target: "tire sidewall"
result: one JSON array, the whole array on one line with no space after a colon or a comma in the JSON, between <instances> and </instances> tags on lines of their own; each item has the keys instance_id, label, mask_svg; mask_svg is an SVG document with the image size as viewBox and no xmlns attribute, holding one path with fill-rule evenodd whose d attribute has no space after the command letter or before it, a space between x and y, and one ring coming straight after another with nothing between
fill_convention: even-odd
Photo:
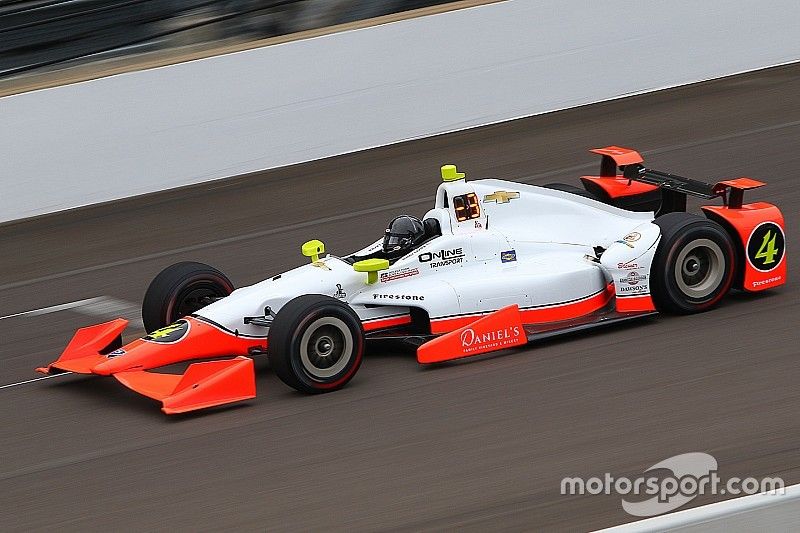
<instances>
[{"instance_id":1,"label":"tire sidewall","mask_svg":"<svg viewBox=\"0 0 800 533\"><path fill-rule=\"evenodd\" d=\"M663 235L656 254L654 265L654 276L652 292L657 305L662 308L681 313L703 312L717 305L730 289L734 279L736 259L735 247L728 233L718 223L693 215L689 215L678 223L666 228L662 227ZM681 267L677 264L677 260L682 251L699 239L708 239L721 248L724 264L724 272L721 281L712 292L701 298L695 298L681 290L676 279L676 270Z\"/></svg>"},{"instance_id":2,"label":"tire sidewall","mask_svg":"<svg viewBox=\"0 0 800 533\"><path fill-rule=\"evenodd\" d=\"M178 306L181 296L185 296L189 291L206 286L211 287L218 296L227 296L232 292L233 288L229 281L222 277L206 273L191 276L175 286L170 292L169 298L165 300L162 306L163 315L167 321L167 325L182 317L176 314L176 306Z\"/></svg>"},{"instance_id":3,"label":"tire sidewall","mask_svg":"<svg viewBox=\"0 0 800 533\"><path fill-rule=\"evenodd\" d=\"M324 295L304 295L286 304L278 313L270 331L268 346L270 365L279 377L288 385L302 392L317 393L333 391L343 387L353 378L362 363L365 345L363 326L354 311L346 304ZM352 348L349 355L345 354L349 359L344 368L335 375L324 379L311 375L302 362L301 347L303 336L310 326L320 318L333 317L343 322L348 329L352 339ZM285 316L288 312L293 316Z\"/></svg>"},{"instance_id":4,"label":"tire sidewall","mask_svg":"<svg viewBox=\"0 0 800 533\"><path fill-rule=\"evenodd\" d=\"M203 287L212 288L215 295L224 297L230 294L234 289L233 283L220 271L206 264L193 262L182 262L171 265L160 272L149 285L144 297L142 307L142 316L145 328L149 332L165 327L179 318L176 309L180 304L179 300L188 295L189 290Z\"/></svg>"}]
</instances>

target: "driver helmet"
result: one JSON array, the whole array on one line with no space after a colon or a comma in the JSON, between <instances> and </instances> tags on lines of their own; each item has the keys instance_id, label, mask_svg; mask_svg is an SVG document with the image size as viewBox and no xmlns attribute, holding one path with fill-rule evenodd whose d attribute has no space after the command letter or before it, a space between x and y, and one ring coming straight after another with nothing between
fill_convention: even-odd
<instances>
[{"instance_id":1,"label":"driver helmet","mask_svg":"<svg viewBox=\"0 0 800 533\"><path fill-rule=\"evenodd\" d=\"M389 224L385 232L383 243L383 252L388 255L399 257L411 251L418 245L424 241L425 235L423 224L419 218L407 215L402 215L393 219Z\"/></svg>"}]
</instances>

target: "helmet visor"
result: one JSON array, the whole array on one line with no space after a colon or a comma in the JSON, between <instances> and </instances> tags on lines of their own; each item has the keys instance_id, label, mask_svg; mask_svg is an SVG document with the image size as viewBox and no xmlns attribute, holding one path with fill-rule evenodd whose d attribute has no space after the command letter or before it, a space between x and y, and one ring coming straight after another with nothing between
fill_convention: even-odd
<instances>
[{"instance_id":1,"label":"helmet visor","mask_svg":"<svg viewBox=\"0 0 800 533\"><path fill-rule=\"evenodd\" d=\"M406 234L387 233L384 238L383 245L384 251L390 251L398 249L403 247L407 245L410 241L410 236Z\"/></svg>"}]
</instances>

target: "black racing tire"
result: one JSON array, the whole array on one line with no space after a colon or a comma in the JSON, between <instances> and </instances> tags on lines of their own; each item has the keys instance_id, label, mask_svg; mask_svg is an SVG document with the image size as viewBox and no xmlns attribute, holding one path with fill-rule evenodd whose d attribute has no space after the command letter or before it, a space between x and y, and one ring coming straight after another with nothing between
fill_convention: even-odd
<instances>
[{"instance_id":1,"label":"black racing tire","mask_svg":"<svg viewBox=\"0 0 800 533\"><path fill-rule=\"evenodd\" d=\"M561 183L550 183L543 186L546 188L571 193L580 196L600 201L600 199L590 192L586 190L573 185Z\"/></svg>"},{"instance_id":2,"label":"black racing tire","mask_svg":"<svg viewBox=\"0 0 800 533\"><path fill-rule=\"evenodd\" d=\"M349 305L329 296L311 294L297 297L285 304L277 314L269 329L268 356L270 366L282 381L296 390L306 393L322 393L341 389L350 381L360 367L363 358L365 343L363 327L358 317Z\"/></svg>"},{"instance_id":3,"label":"black racing tire","mask_svg":"<svg viewBox=\"0 0 800 533\"><path fill-rule=\"evenodd\" d=\"M195 262L180 262L165 268L153 279L146 292L142 306L142 317L146 332L150 333L173 323L178 319L196 312L207 304L203 300L228 296L234 289L233 283L220 271L206 264Z\"/></svg>"},{"instance_id":4,"label":"black racing tire","mask_svg":"<svg viewBox=\"0 0 800 533\"><path fill-rule=\"evenodd\" d=\"M656 218L654 222L661 228L661 239L656 251L651 272L651 292L655 305L659 310L681 314L690 314L708 310L716 306L732 287L737 261L736 248L728 232L719 224L700 216L683 212L675 212Z\"/></svg>"}]
</instances>

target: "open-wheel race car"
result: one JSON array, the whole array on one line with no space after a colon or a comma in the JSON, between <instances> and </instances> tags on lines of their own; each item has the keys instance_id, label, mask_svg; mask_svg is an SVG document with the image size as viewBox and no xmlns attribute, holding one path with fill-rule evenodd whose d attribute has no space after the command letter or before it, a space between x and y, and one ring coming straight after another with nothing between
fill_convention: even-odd
<instances>
[{"instance_id":1,"label":"open-wheel race car","mask_svg":"<svg viewBox=\"0 0 800 533\"><path fill-rule=\"evenodd\" d=\"M121 335L128 322L119 319L79 330L58 360L38 370L45 373L70 371L113 376L127 387L162 402L164 413L178 413L252 398L255 394L253 356L266 355L274 372L288 385L307 394L338 390L352 379L361 364L367 340L396 338L415 347L419 363L429 364L511 348L544 337L629 320L659 312L694 313L714 308L731 288L760 292L786 283L784 223L780 210L769 202L743 203L744 191L764 184L746 177L710 184L646 168L637 151L614 146L593 150L602 157L600 176L583 176L584 189L559 183L542 187L493 179L469 181L451 165L444 166L433 208L421 220L407 215L395 217L380 240L348 256L326 255L323 243L315 239L302 245L302 253L311 260L305 265L237 290L222 272L201 263L178 263L167 268L154 279L145 295L142 311L147 336L122 346ZM721 204L702 207L703 216L686 212L687 196L722 200ZM191 364L183 374L155 373L150 369L201 358L216 360Z\"/></svg>"}]
</instances>

